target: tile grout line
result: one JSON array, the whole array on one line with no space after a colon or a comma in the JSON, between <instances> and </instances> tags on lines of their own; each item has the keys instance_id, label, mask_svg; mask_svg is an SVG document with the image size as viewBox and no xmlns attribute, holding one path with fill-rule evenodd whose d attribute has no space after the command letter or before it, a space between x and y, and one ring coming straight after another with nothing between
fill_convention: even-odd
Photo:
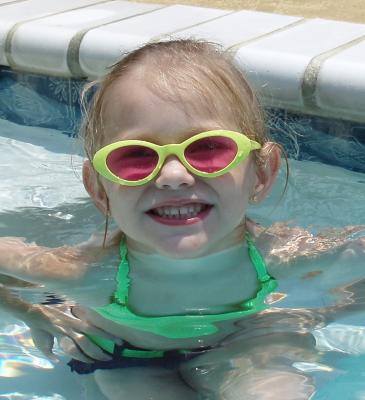
<instances>
[{"instance_id":1,"label":"tile grout line","mask_svg":"<svg viewBox=\"0 0 365 400\"><path fill-rule=\"evenodd\" d=\"M210 22L220 19L233 14L237 12L238 11L232 10L233 11L227 10L227 13L218 16L198 23L196 24L189 25L185 27L159 35L154 36L156 37L151 38L151 42L156 42L168 37L172 35L183 31L197 26L203 25Z\"/></svg>"},{"instance_id":2,"label":"tile grout line","mask_svg":"<svg viewBox=\"0 0 365 400\"><path fill-rule=\"evenodd\" d=\"M77 47L70 51L75 52L72 56L73 58L69 65L69 57L68 60L68 65L72 75L76 74L76 78L80 73L82 77L86 75L79 64L79 50L84 33L77 44L79 46ZM225 14L203 21L200 23L184 27L171 32L155 36L150 39L150 42L161 40L165 37L184 30L210 22L228 15L235 13L236 11L229 12L228 10ZM163 6L157 9L152 10L121 19L121 20L130 19L137 16L152 13L156 11L175 6L173 5L169 5L167 6ZM110 22L108 23L99 25L101 26L108 25L114 22ZM91 28L91 30L96 28L99 26ZM76 60L75 56L77 58L77 62Z\"/></svg>"},{"instance_id":3,"label":"tile grout line","mask_svg":"<svg viewBox=\"0 0 365 400\"><path fill-rule=\"evenodd\" d=\"M11 1L4 3L0 4L0 7L7 6L14 4L16 4L27 1L31 1L29 0L14 0L16 1Z\"/></svg>"},{"instance_id":4,"label":"tile grout line","mask_svg":"<svg viewBox=\"0 0 365 400\"><path fill-rule=\"evenodd\" d=\"M6 36L4 50L4 54L7 61L10 67L15 70L16 68L16 64L13 59L11 52L12 48L12 40L16 31L22 25L34 21L61 14L67 12L87 8L93 6L97 4L101 4L105 3L116 0L105 0L101 1L99 0L94 2L96 3L89 4L86 6L81 6L52 13L38 17L31 18L23 20L14 24L8 32Z\"/></svg>"},{"instance_id":5,"label":"tile grout line","mask_svg":"<svg viewBox=\"0 0 365 400\"><path fill-rule=\"evenodd\" d=\"M312 58L308 64L304 72L303 77L301 88L301 93L303 101L304 107L314 112L321 109L317 102L315 94L317 87L318 77L323 63L332 57L349 48L365 40L365 34L332 49L324 52Z\"/></svg>"},{"instance_id":6,"label":"tile grout line","mask_svg":"<svg viewBox=\"0 0 365 400\"><path fill-rule=\"evenodd\" d=\"M80 65L80 49L82 40L87 33L91 31L100 27L106 26L114 23L126 20L143 15L145 15L163 9L170 7L170 5L162 6L158 8L153 9L142 12L126 17L108 21L82 30L76 33L71 39L68 46L67 53L66 61L69 69L73 78L83 78L87 77Z\"/></svg>"},{"instance_id":7,"label":"tile grout line","mask_svg":"<svg viewBox=\"0 0 365 400\"><path fill-rule=\"evenodd\" d=\"M291 29L292 28L305 23L310 20L304 18L302 18L298 20L279 28L273 30L264 34L258 36L254 38L242 41L230 46L225 50L230 53L231 53L231 57L234 58L239 50L243 47L255 42L266 38L274 35L278 33L286 31Z\"/></svg>"}]
</instances>

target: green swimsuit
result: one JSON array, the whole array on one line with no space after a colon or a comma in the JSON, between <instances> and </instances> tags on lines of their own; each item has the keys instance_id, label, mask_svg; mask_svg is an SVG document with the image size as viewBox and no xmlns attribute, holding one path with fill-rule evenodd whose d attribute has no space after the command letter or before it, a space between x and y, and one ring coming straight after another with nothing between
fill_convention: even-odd
<instances>
[{"instance_id":1,"label":"green swimsuit","mask_svg":"<svg viewBox=\"0 0 365 400\"><path fill-rule=\"evenodd\" d=\"M104 318L128 327L147 332L171 339L185 339L210 335L215 334L218 330L215 323L230 320L238 320L249 315L262 311L267 307L264 301L267 295L275 290L278 282L267 273L266 266L263 258L254 244L251 239L247 236L248 252L251 261L256 270L258 285L258 289L255 297L243 301L240 305L238 311L227 312L216 314L202 314L159 316L146 316L134 314L128 307L128 289L130 284L129 273L129 266L127 252L127 247L125 241L121 242L120 249L121 261L117 275L117 289L114 294L112 303L105 306L94 308ZM122 355L129 357L161 357L161 352L157 351L124 349ZM97 344L104 350L110 353L114 352L114 342L95 336L90 336L91 340Z\"/></svg>"}]
</instances>

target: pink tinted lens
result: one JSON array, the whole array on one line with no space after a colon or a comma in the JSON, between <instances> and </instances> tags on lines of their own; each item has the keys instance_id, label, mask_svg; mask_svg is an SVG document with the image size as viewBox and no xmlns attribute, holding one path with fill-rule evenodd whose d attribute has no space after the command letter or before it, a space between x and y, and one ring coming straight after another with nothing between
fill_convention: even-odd
<instances>
[{"instance_id":1,"label":"pink tinted lens","mask_svg":"<svg viewBox=\"0 0 365 400\"><path fill-rule=\"evenodd\" d=\"M147 147L138 145L133 145L120 148L114 150L107 156L106 163L112 173L122 179L130 181L137 181L146 178L155 168L158 162L159 156L155 151Z\"/></svg>"},{"instance_id":2,"label":"pink tinted lens","mask_svg":"<svg viewBox=\"0 0 365 400\"><path fill-rule=\"evenodd\" d=\"M213 173L221 170L228 166L234 159L238 149L236 143L232 139L222 136L212 136L197 140L190 144L185 150L185 158L194 168L202 172Z\"/></svg>"}]
</instances>

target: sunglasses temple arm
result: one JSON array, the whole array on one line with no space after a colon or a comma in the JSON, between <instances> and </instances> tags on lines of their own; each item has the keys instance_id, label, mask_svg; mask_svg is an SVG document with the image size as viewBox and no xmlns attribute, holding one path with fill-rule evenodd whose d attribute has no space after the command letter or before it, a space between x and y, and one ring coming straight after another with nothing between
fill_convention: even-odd
<instances>
[{"instance_id":1,"label":"sunglasses temple arm","mask_svg":"<svg viewBox=\"0 0 365 400\"><path fill-rule=\"evenodd\" d=\"M261 144L258 143L258 142L251 140L250 139L251 149L252 150L256 150L261 148L262 147Z\"/></svg>"}]
</instances>

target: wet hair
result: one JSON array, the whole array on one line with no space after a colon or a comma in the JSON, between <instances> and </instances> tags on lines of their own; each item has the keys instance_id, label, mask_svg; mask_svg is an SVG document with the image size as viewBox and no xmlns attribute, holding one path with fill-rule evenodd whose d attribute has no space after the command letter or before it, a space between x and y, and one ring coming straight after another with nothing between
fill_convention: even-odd
<instances>
[{"instance_id":1,"label":"wet hair","mask_svg":"<svg viewBox=\"0 0 365 400\"><path fill-rule=\"evenodd\" d=\"M266 131L262 108L257 97L241 71L228 52L218 45L210 42L188 39L153 42L149 43L129 53L111 67L107 75L100 80L92 83L85 88L83 95L84 110L85 116L81 132L81 136L87 156L91 159L95 153L103 144L105 137L103 126L106 93L115 82L128 77L137 72L143 74L143 83L155 94L167 101L176 102L183 107L186 113L192 113L200 109L208 112L212 115L222 117L222 109L225 114L223 120L228 121L239 131L261 144L269 141ZM87 102L89 92L93 94L91 100ZM228 129L224 125L216 128Z\"/></svg>"}]
</instances>

